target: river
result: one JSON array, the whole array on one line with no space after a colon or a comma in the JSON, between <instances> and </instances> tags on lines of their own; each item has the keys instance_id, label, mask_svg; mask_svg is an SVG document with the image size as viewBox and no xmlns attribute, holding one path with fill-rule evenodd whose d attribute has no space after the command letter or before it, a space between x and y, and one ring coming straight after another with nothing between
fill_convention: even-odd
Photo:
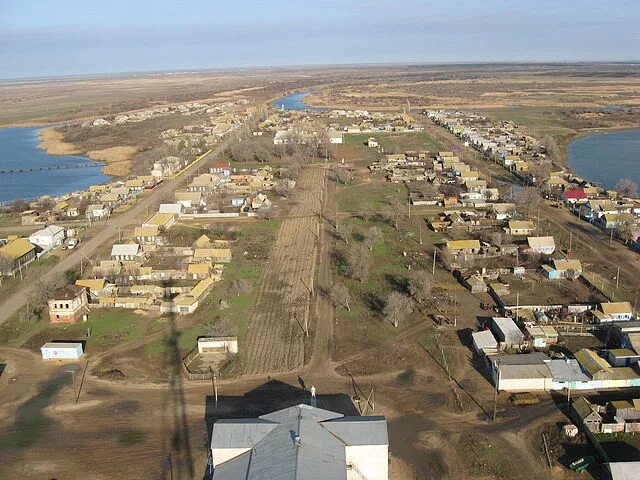
<instances>
[{"instance_id":1,"label":"river","mask_svg":"<svg viewBox=\"0 0 640 480\"><path fill-rule=\"evenodd\" d=\"M568 155L569 165L575 174L587 180L594 182L607 189L613 189L621 178L629 178L640 186L640 129L627 130L593 134L579 139L568 145Z\"/></svg>"},{"instance_id":2,"label":"river","mask_svg":"<svg viewBox=\"0 0 640 480\"><path fill-rule=\"evenodd\" d=\"M36 199L45 195L55 196L86 189L90 186L104 183L111 178L101 172L102 164L79 155L51 155L39 148L39 133L41 127L0 128L0 170L5 172L0 174L0 203L10 202L19 198L28 199ZM19 172L15 170L24 170L44 168L69 167L57 170L25 171ZM79 165L92 165L89 167L79 167Z\"/></svg>"},{"instance_id":3,"label":"river","mask_svg":"<svg viewBox=\"0 0 640 480\"><path fill-rule=\"evenodd\" d=\"M322 111L327 110L307 105L303 102L304 98L313 92L297 92L299 93L294 93L281 98L273 102L272 105L277 108L282 108L285 110L299 110Z\"/></svg>"}]
</instances>

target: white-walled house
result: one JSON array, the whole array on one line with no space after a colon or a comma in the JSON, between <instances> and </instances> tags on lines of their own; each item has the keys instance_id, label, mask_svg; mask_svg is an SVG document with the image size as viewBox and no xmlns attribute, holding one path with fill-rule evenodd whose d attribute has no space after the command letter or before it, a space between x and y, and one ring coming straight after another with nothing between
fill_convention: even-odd
<instances>
[{"instance_id":1,"label":"white-walled house","mask_svg":"<svg viewBox=\"0 0 640 480\"><path fill-rule=\"evenodd\" d=\"M360 480L364 478L371 480L388 480L388 436L386 419L380 416L362 417L346 417L342 414L303 404L294 406L255 418L219 420L212 427L211 446L214 469L213 480L280 479L297 479L316 478L326 480Z\"/></svg>"},{"instance_id":2,"label":"white-walled house","mask_svg":"<svg viewBox=\"0 0 640 480\"><path fill-rule=\"evenodd\" d=\"M35 232L29 236L29 242L40 247L44 250L50 250L62 244L65 238L65 229L55 225L51 225Z\"/></svg>"}]
</instances>

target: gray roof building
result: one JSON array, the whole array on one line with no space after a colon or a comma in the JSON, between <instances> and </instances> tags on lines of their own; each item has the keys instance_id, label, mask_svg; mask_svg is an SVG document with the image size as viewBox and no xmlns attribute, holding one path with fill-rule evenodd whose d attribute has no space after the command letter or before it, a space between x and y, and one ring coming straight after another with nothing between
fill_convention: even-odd
<instances>
[{"instance_id":1,"label":"gray roof building","mask_svg":"<svg viewBox=\"0 0 640 480\"><path fill-rule=\"evenodd\" d=\"M341 414L302 404L251 419L218 420L212 428L211 446L214 469L213 480L309 480L321 478L325 480L347 480L349 471L353 470L367 480L388 480L388 439L386 418L377 416L365 417L346 417Z\"/></svg>"}]
</instances>

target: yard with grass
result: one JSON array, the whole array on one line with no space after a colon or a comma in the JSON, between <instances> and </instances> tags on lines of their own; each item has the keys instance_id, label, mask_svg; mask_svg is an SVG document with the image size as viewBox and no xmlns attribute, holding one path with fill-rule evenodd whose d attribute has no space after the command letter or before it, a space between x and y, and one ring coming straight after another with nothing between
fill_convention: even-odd
<instances>
[{"instance_id":1,"label":"yard with grass","mask_svg":"<svg viewBox=\"0 0 640 480\"><path fill-rule=\"evenodd\" d=\"M378 141L384 152L389 153L400 153L408 151L425 151L436 152L443 149L441 143L423 131L417 131L413 132L377 132L357 134L344 134L344 140L347 145L361 146L366 149L375 151L377 149L371 149L365 146L369 138L373 138Z\"/></svg>"},{"instance_id":2,"label":"yard with grass","mask_svg":"<svg viewBox=\"0 0 640 480\"><path fill-rule=\"evenodd\" d=\"M431 272L433 243L440 237L432 232L423 231L423 244L419 245L417 233L419 218L404 218L397 229L388 223L378 218L366 222L360 218L347 218L341 221L346 223L350 232L349 245L340 239L335 239L333 253L334 282L343 282L349 289L351 297L350 311L340 307L336 309L335 342L336 341L334 359L339 360L363 349L370 348L390 339L425 319L425 314L415 309L396 329L389 321L384 319L383 310L390 293L396 291L407 293L409 277L415 272L421 270ZM354 257L373 227L380 229L382 236L372 246L372 260L369 274L361 281L349 277L350 262L356 261ZM452 281L450 276L437 271L435 281L447 283Z\"/></svg>"}]
</instances>

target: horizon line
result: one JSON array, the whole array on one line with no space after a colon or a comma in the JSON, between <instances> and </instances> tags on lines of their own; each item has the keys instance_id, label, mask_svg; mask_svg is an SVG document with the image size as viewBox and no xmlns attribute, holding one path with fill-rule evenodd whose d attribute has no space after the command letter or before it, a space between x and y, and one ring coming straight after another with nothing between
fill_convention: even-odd
<instances>
[{"instance_id":1,"label":"horizon line","mask_svg":"<svg viewBox=\"0 0 640 480\"><path fill-rule=\"evenodd\" d=\"M247 70L292 69L326 68L337 67L364 67L387 66L447 66L498 65L533 65L612 65L635 65L640 64L640 60L634 59L630 60L562 60L546 61L542 60L530 61L514 61L506 60L484 61L454 61L432 62L425 61L393 62L375 62L300 64L276 65L232 66L185 68L177 69L162 69L85 73L58 75L49 75L22 77L0 77L0 83L15 82L37 81L116 76L181 74Z\"/></svg>"}]
</instances>

